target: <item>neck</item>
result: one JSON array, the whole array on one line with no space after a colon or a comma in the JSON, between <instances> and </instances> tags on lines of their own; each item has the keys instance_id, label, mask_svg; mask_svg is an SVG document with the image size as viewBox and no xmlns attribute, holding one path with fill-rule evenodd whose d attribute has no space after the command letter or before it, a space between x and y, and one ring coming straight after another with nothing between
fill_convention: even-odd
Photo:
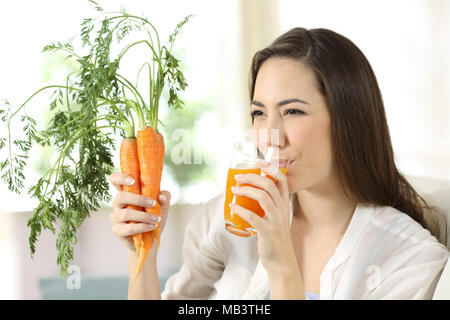
<instances>
[{"instance_id":1,"label":"neck","mask_svg":"<svg viewBox=\"0 0 450 320\"><path fill-rule=\"evenodd\" d=\"M345 233L347 227L350 222L356 207L357 203L349 199L344 193L342 187L330 184L327 186L317 187L305 190L298 191L294 207L293 218L302 223L307 230L314 233L324 233L341 234Z\"/></svg>"}]
</instances>

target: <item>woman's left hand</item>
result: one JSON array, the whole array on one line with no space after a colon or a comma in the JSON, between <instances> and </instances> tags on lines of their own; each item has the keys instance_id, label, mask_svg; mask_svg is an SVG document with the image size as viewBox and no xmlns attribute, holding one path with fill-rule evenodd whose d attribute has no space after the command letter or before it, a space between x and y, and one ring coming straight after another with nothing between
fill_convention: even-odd
<instances>
[{"instance_id":1,"label":"woman's left hand","mask_svg":"<svg viewBox=\"0 0 450 320\"><path fill-rule=\"evenodd\" d=\"M235 195L244 196L256 200L264 211L266 215L262 218L255 213L233 202L230 206L231 210L245 220L255 228L258 234L258 248L260 259L266 270L276 272L287 267L286 263L291 264L295 261L295 255L293 249L290 231L290 205L287 178L278 168L275 173L267 171L270 167L267 162L259 161L262 171L269 173L276 180L275 184L270 178L254 174L245 174L234 176L240 185L245 184L249 184L253 186L242 186L232 190Z\"/></svg>"}]
</instances>

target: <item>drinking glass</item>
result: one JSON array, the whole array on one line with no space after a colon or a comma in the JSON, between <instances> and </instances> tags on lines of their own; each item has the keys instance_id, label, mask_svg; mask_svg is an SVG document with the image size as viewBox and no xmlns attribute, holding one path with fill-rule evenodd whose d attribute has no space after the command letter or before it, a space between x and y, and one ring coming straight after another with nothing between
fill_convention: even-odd
<instances>
[{"instance_id":1,"label":"drinking glass","mask_svg":"<svg viewBox=\"0 0 450 320\"><path fill-rule=\"evenodd\" d=\"M271 175L262 172L257 162L260 158L256 144L251 141L240 141L233 144L233 148L228 171L225 196L224 211L225 227L227 231L238 236L245 237L252 237L258 232L246 221L236 214L233 214L229 205L231 203L235 203L253 212L259 216L264 217L265 213L257 201L253 199L244 196L234 195L231 189L234 186L247 186L258 187L247 184L238 184L234 177L238 174L246 174L251 173L259 175L263 174L264 175L275 181ZM288 168L279 168L285 175ZM266 161L271 160L266 157Z\"/></svg>"}]
</instances>

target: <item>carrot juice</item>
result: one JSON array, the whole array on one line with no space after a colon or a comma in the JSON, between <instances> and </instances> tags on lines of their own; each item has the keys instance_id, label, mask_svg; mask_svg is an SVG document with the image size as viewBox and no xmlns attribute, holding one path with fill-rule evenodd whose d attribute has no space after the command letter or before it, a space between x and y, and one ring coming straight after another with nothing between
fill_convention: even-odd
<instances>
[{"instance_id":1,"label":"carrot juice","mask_svg":"<svg viewBox=\"0 0 450 320\"><path fill-rule=\"evenodd\" d=\"M251 173L261 175L261 168L229 168L228 173L226 187L224 210L225 227L229 232L242 237L250 237L256 235L256 230L246 221L236 214L232 214L229 204L233 202L253 212L259 216L264 217L265 213L264 211L256 200L243 196L234 195L230 188L234 186L253 186L248 184L238 184L234 176L240 174L247 174ZM279 168L285 175L288 168ZM272 180L275 181L273 177L267 174L266 176Z\"/></svg>"}]
</instances>

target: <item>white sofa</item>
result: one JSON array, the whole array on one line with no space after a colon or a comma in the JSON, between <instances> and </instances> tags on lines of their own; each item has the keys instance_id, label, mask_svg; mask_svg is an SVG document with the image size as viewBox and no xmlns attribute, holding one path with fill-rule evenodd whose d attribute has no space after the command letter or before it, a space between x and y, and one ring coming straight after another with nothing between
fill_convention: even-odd
<instances>
[{"instance_id":1,"label":"white sofa","mask_svg":"<svg viewBox=\"0 0 450 320\"><path fill-rule=\"evenodd\" d=\"M444 180L425 178L419 177L407 176L408 181L410 182L419 194L432 204L439 208L441 212L445 214L447 219L447 246L450 250L450 181ZM441 275L432 300L450 300L450 260L449 260Z\"/></svg>"}]
</instances>

